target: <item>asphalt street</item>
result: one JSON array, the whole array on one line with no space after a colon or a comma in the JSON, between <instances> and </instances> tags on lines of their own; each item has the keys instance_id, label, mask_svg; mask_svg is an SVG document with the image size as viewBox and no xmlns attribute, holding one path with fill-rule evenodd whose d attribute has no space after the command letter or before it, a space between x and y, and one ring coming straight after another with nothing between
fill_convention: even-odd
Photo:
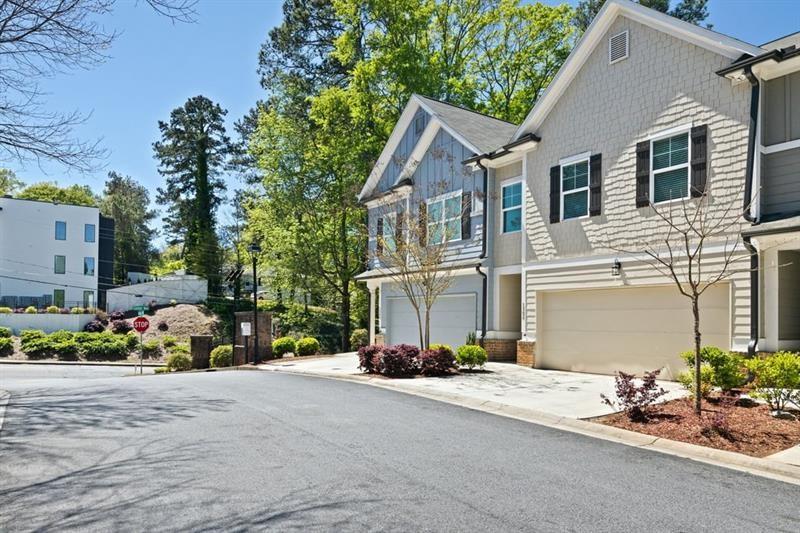
<instances>
[{"instance_id":1,"label":"asphalt street","mask_svg":"<svg viewBox=\"0 0 800 533\"><path fill-rule=\"evenodd\" d=\"M725 469L355 383L266 372L244 371L127 377L70 374L66 377L15 375L0 366L0 388L11 392L0 437L0 531L57 530L104 531L242 531L246 530L407 531L800 531L800 487Z\"/></svg>"}]
</instances>

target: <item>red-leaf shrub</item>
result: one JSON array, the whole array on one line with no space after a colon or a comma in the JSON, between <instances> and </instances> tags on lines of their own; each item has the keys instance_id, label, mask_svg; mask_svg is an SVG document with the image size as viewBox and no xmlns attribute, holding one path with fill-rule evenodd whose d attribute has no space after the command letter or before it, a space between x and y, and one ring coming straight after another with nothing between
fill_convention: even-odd
<instances>
[{"instance_id":1,"label":"red-leaf shrub","mask_svg":"<svg viewBox=\"0 0 800 533\"><path fill-rule=\"evenodd\" d=\"M113 311L115 312L111 312L108 316L109 320L113 322L121 320L125 319L124 318L124 312L120 311Z\"/></svg>"},{"instance_id":2,"label":"red-leaf shrub","mask_svg":"<svg viewBox=\"0 0 800 533\"><path fill-rule=\"evenodd\" d=\"M104 326L100 320L95 319L86 324L83 329L86 332L90 332L97 333L101 332L105 330Z\"/></svg>"},{"instance_id":3,"label":"red-leaf shrub","mask_svg":"<svg viewBox=\"0 0 800 533\"><path fill-rule=\"evenodd\" d=\"M358 352L359 362L359 369L366 373L377 373L375 366L375 362L379 357L383 348L381 345L370 345L359 348Z\"/></svg>"},{"instance_id":4,"label":"red-leaf shrub","mask_svg":"<svg viewBox=\"0 0 800 533\"><path fill-rule=\"evenodd\" d=\"M410 357L415 352L408 349L408 345L396 345L394 346L384 347L379 356L374 359L377 372L388 377L403 377L411 375L414 373L416 365L415 357ZM417 354L418 356L418 349L413 347Z\"/></svg>"},{"instance_id":5,"label":"red-leaf shrub","mask_svg":"<svg viewBox=\"0 0 800 533\"><path fill-rule=\"evenodd\" d=\"M163 332L168 331L169 327L167 322L163 320L162 320L158 322L157 328L158 330Z\"/></svg>"},{"instance_id":6,"label":"red-leaf shrub","mask_svg":"<svg viewBox=\"0 0 800 533\"><path fill-rule=\"evenodd\" d=\"M456 369L456 361L452 351L446 347L443 346L438 348L425 350L421 352L417 358L417 363L419 374L426 376L439 376L447 374Z\"/></svg>"},{"instance_id":7,"label":"red-leaf shrub","mask_svg":"<svg viewBox=\"0 0 800 533\"><path fill-rule=\"evenodd\" d=\"M612 400L601 393L601 398L604 403L614 408L620 408L632 421L643 422L648 421L649 409L656 400L668 392L657 385L656 379L660 372L659 370L645 372L641 380L641 386L635 383L636 376L619 371L615 379L615 392L616 400Z\"/></svg>"},{"instance_id":8,"label":"red-leaf shrub","mask_svg":"<svg viewBox=\"0 0 800 533\"><path fill-rule=\"evenodd\" d=\"M112 322L112 328L113 333L120 334L125 334L132 330L133 326L125 320L116 320Z\"/></svg>"}]
</instances>

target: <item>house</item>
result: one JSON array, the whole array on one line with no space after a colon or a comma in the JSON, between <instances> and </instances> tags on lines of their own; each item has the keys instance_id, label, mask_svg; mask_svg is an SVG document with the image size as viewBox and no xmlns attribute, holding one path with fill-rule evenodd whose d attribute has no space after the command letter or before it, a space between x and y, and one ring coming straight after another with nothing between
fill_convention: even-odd
<instances>
[{"instance_id":1,"label":"house","mask_svg":"<svg viewBox=\"0 0 800 533\"><path fill-rule=\"evenodd\" d=\"M679 294L673 282L653 268L637 250L663 242L668 230L651 205L663 211L707 197L710 217L730 224L729 234L706 246L704 266L709 273L721 270L730 251L740 268L705 293L701 301L703 344L744 352L784 346L797 335L798 267L776 268L796 257L799 219L798 155L800 79L789 73L799 57L792 37L760 47L670 17L626 0L608 0L537 103L506 141L461 160L474 174L464 173L461 190L469 190L480 171L486 168L487 198L480 220L488 220L478 272L487 276L485 299L475 298L487 318L475 328L492 358L515 357L518 363L537 367L601 373L663 369L662 377L672 378L685 367L678 354L692 347L692 318L689 300ZM370 207L371 236L378 228L372 214L376 202L399 202L425 178L417 173L405 182L397 179L405 176L377 164L361 195ZM396 342L396 311L386 297L393 288L379 278L381 265L372 264L364 276L372 293L380 294L380 327L386 331L386 342ZM401 119L386 148L396 152L411 123ZM453 262L477 257L454 245ZM433 342L446 337L434 322ZM749 220L742 216L742 207L754 204ZM477 288L476 281L457 290L469 293ZM743 232L745 244L732 248ZM759 102L759 86L766 96Z\"/></svg>"},{"instance_id":2,"label":"house","mask_svg":"<svg viewBox=\"0 0 800 533\"><path fill-rule=\"evenodd\" d=\"M800 350L800 32L763 45L760 53L740 58L717 72L734 84L741 84L751 89L751 124L748 141L747 188L743 205L744 217L753 224L743 231L745 242L754 250L751 307L751 351Z\"/></svg>"},{"instance_id":3,"label":"house","mask_svg":"<svg viewBox=\"0 0 800 533\"><path fill-rule=\"evenodd\" d=\"M14 308L32 306L41 308L53 305L60 307L105 307L106 290L112 287L114 236L114 220L100 215L99 208L14 198L7 196L0 198L0 305Z\"/></svg>"}]
</instances>

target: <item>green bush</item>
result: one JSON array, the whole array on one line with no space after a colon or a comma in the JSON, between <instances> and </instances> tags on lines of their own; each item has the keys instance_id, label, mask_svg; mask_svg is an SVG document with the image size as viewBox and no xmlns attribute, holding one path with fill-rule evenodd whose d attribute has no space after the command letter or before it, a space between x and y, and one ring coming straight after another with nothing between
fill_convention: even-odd
<instances>
[{"instance_id":1,"label":"green bush","mask_svg":"<svg viewBox=\"0 0 800 533\"><path fill-rule=\"evenodd\" d=\"M57 306L53 305L46 307L46 312L49 314L59 314L61 309Z\"/></svg>"},{"instance_id":2,"label":"green bush","mask_svg":"<svg viewBox=\"0 0 800 533\"><path fill-rule=\"evenodd\" d=\"M449 353L453 354L452 346L445 344L434 343L429 346L429 350L439 351L440 350L444 350Z\"/></svg>"},{"instance_id":3,"label":"green bush","mask_svg":"<svg viewBox=\"0 0 800 533\"><path fill-rule=\"evenodd\" d=\"M273 356L277 357L281 357L287 353L296 353L296 344L295 340L291 337L282 337L273 341L272 348Z\"/></svg>"},{"instance_id":4,"label":"green bush","mask_svg":"<svg viewBox=\"0 0 800 533\"><path fill-rule=\"evenodd\" d=\"M369 344L369 333L367 329L356 329L352 331L350 337L350 341L351 349L356 350Z\"/></svg>"},{"instance_id":5,"label":"green bush","mask_svg":"<svg viewBox=\"0 0 800 533\"><path fill-rule=\"evenodd\" d=\"M486 351L481 347L477 345L464 345L459 347L456 354L456 360L459 366L465 366L470 370L476 367L482 367L488 359Z\"/></svg>"},{"instance_id":6,"label":"green bush","mask_svg":"<svg viewBox=\"0 0 800 533\"><path fill-rule=\"evenodd\" d=\"M10 356L13 352L13 340L8 337L0 337L0 356Z\"/></svg>"},{"instance_id":7,"label":"green bush","mask_svg":"<svg viewBox=\"0 0 800 533\"><path fill-rule=\"evenodd\" d=\"M316 355L320 350L320 344L318 340L312 337L305 337L298 340L296 344L297 355L301 356Z\"/></svg>"},{"instance_id":8,"label":"green bush","mask_svg":"<svg viewBox=\"0 0 800 533\"><path fill-rule=\"evenodd\" d=\"M162 346L166 349L170 348L176 345L178 341L177 337L170 335L163 335L165 336L161 337Z\"/></svg>"},{"instance_id":9,"label":"green bush","mask_svg":"<svg viewBox=\"0 0 800 533\"><path fill-rule=\"evenodd\" d=\"M192 366L192 361L188 354L177 352L173 352L166 358L166 366L171 371L184 371L191 370Z\"/></svg>"},{"instance_id":10,"label":"green bush","mask_svg":"<svg viewBox=\"0 0 800 533\"><path fill-rule=\"evenodd\" d=\"M30 340L38 339L46 337L46 334L41 330L22 330L20 333L20 338L22 345L26 344Z\"/></svg>"},{"instance_id":11,"label":"green bush","mask_svg":"<svg viewBox=\"0 0 800 533\"><path fill-rule=\"evenodd\" d=\"M10 328L6 327L0 327L0 338L8 338L12 337L12 331Z\"/></svg>"},{"instance_id":12,"label":"green bush","mask_svg":"<svg viewBox=\"0 0 800 533\"><path fill-rule=\"evenodd\" d=\"M700 393L702 398L708 398L713 390L712 380L713 378L713 368L708 364L704 362L701 366L701 372ZM694 368L681 372L677 377L678 382L689 391L691 397L694 397L695 393L694 386Z\"/></svg>"},{"instance_id":13,"label":"green bush","mask_svg":"<svg viewBox=\"0 0 800 533\"><path fill-rule=\"evenodd\" d=\"M124 335L124 341L129 350L134 350L138 348L140 341L140 335L137 333L132 331Z\"/></svg>"},{"instance_id":14,"label":"green bush","mask_svg":"<svg viewBox=\"0 0 800 533\"><path fill-rule=\"evenodd\" d=\"M168 367L157 367L154 369L154 373L156 374L169 373L170 371Z\"/></svg>"},{"instance_id":15,"label":"green bush","mask_svg":"<svg viewBox=\"0 0 800 533\"><path fill-rule=\"evenodd\" d=\"M233 346L229 344L219 345L212 350L210 356L210 366L214 368L231 366L233 363Z\"/></svg>"},{"instance_id":16,"label":"green bush","mask_svg":"<svg viewBox=\"0 0 800 533\"><path fill-rule=\"evenodd\" d=\"M175 353L187 355L190 354L190 349L188 345L184 343L178 343L169 348L169 353L173 354Z\"/></svg>"},{"instance_id":17,"label":"green bush","mask_svg":"<svg viewBox=\"0 0 800 533\"><path fill-rule=\"evenodd\" d=\"M144 342L141 348L142 352L142 356L148 358L157 358L161 356L161 345L157 339L151 339Z\"/></svg>"},{"instance_id":18,"label":"green bush","mask_svg":"<svg viewBox=\"0 0 800 533\"><path fill-rule=\"evenodd\" d=\"M800 354L789 352L777 352L767 357L751 359L746 362L747 367L754 375L755 396L764 399L773 410L783 411L788 404L793 404L800 408Z\"/></svg>"},{"instance_id":19,"label":"green bush","mask_svg":"<svg viewBox=\"0 0 800 533\"><path fill-rule=\"evenodd\" d=\"M20 335L22 351L31 359L39 359L49 357L53 355L53 344L47 335L42 330L23 330Z\"/></svg>"},{"instance_id":20,"label":"green bush","mask_svg":"<svg viewBox=\"0 0 800 533\"><path fill-rule=\"evenodd\" d=\"M29 306L25 308L24 313L29 314L37 314L37 310L36 307L32 306Z\"/></svg>"},{"instance_id":21,"label":"green bush","mask_svg":"<svg viewBox=\"0 0 800 533\"><path fill-rule=\"evenodd\" d=\"M53 342L51 344L53 351L58 358L62 360L77 360L80 352L80 348L77 342L71 338L60 342Z\"/></svg>"},{"instance_id":22,"label":"green bush","mask_svg":"<svg viewBox=\"0 0 800 533\"><path fill-rule=\"evenodd\" d=\"M9 307L3 306L1 307L0 308L0 314L9 314L13 313L13 309Z\"/></svg>"},{"instance_id":23,"label":"green bush","mask_svg":"<svg viewBox=\"0 0 800 533\"><path fill-rule=\"evenodd\" d=\"M744 370L745 366L743 357L738 354L725 351L713 346L705 346L700 349L701 364L706 364L710 367L710 371L705 371L709 380L709 392L711 386L719 387L724 392L742 386L746 381L746 376ZM694 350L681 353L682 358L686 363L691 373L693 373L695 358Z\"/></svg>"},{"instance_id":24,"label":"green bush","mask_svg":"<svg viewBox=\"0 0 800 533\"><path fill-rule=\"evenodd\" d=\"M83 314L87 312L83 309L85 308L78 307L74 307L70 310L71 314Z\"/></svg>"},{"instance_id":25,"label":"green bush","mask_svg":"<svg viewBox=\"0 0 800 533\"><path fill-rule=\"evenodd\" d=\"M89 360L120 360L128 357L130 350L124 341L118 338L108 338L102 333L98 333L96 337L80 344L80 352Z\"/></svg>"}]
</instances>

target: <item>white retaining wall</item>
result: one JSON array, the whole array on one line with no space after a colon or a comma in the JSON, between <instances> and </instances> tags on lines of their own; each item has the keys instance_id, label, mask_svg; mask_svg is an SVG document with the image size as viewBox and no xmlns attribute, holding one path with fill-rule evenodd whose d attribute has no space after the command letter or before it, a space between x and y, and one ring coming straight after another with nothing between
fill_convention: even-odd
<instances>
[{"instance_id":1,"label":"white retaining wall","mask_svg":"<svg viewBox=\"0 0 800 533\"><path fill-rule=\"evenodd\" d=\"M0 314L0 327L6 327L11 328L14 335L19 335L21 330L29 329L40 330L49 333L60 330L77 331L82 331L84 326L89 322L95 318L95 314L38 314L16 313L11 313L7 314Z\"/></svg>"},{"instance_id":2,"label":"white retaining wall","mask_svg":"<svg viewBox=\"0 0 800 533\"><path fill-rule=\"evenodd\" d=\"M180 275L168 277L154 281L115 288L107 291L107 312L126 311L138 305L147 305L153 301L157 305L169 304L173 299L178 303L187 303L191 304L200 303L206 300L208 295L207 280L193 275Z\"/></svg>"}]
</instances>

